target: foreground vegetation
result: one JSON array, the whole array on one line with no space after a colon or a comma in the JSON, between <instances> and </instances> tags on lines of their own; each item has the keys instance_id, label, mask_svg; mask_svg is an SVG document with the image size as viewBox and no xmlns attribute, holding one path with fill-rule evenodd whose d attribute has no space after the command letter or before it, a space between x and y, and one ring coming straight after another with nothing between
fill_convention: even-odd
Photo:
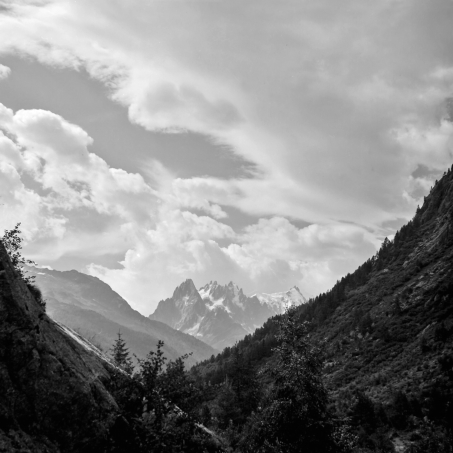
<instances>
[{"instance_id":1,"label":"foreground vegetation","mask_svg":"<svg viewBox=\"0 0 453 453\"><path fill-rule=\"evenodd\" d=\"M34 261L24 258L21 252L23 240L21 236L20 223L17 223L13 229L4 231L4 235L0 239L0 241L5 248L11 260L12 265L19 276L26 284L29 290L43 310L46 308L46 303L39 288L34 282L35 277L28 275L24 269L24 265L37 265Z\"/></svg>"},{"instance_id":2,"label":"foreground vegetation","mask_svg":"<svg viewBox=\"0 0 453 453\"><path fill-rule=\"evenodd\" d=\"M348 424L336 419L329 406L329 398L322 380L323 349L310 343L307 333L307 325L299 322L297 311L293 309L281 318L275 353L276 366L269 370L273 383L266 391L251 367L236 348L233 352L232 365L227 381L219 386L214 386L202 379L196 372L187 373L184 368L184 357L165 365L161 341L157 346L157 351L150 352L145 360L139 360L138 370L134 373L125 342L120 333L112 351L112 356L117 372L110 390L119 405L121 414L117 419L118 429L113 430L111 451L214 452L258 452L267 453L308 451L322 453L352 451L355 441Z\"/></svg>"}]
</instances>

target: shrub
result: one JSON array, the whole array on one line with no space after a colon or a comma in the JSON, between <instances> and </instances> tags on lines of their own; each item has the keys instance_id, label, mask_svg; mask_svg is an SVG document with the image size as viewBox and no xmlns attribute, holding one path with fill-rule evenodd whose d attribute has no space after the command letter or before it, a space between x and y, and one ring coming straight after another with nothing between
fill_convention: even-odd
<instances>
[{"instance_id":1,"label":"shrub","mask_svg":"<svg viewBox=\"0 0 453 453\"><path fill-rule=\"evenodd\" d=\"M5 230L3 236L0 240L5 248L10 258L12 265L19 276L23 279L32 295L41 308L44 310L46 309L46 301L43 299L41 291L34 282L35 276L29 276L24 269L24 265L37 265L34 261L24 258L21 253L22 245L23 240L21 236L20 223L17 223L12 230Z\"/></svg>"}]
</instances>

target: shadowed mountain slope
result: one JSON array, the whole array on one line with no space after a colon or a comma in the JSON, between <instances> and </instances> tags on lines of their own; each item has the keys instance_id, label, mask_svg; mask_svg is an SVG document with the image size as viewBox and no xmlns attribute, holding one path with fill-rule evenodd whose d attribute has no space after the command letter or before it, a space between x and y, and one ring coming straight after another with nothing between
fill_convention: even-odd
<instances>
[{"instance_id":1,"label":"shadowed mountain slope","mask_svg":"<svg viewBox=\"0 0 453 453\"><path fill-rule=\"evenodd\" d=\"M325 341L326 357L324 377L340 416L349 417L360 425L365 417L370 417L362 427L368 437L381 426L409 430L395 435L403 449L416 444L422 433L441 425L447 434L453 425L453 172L451 168L435 185L412 220L398 231L393 240L386 239L377 253L354 272L344 277L329 291L311 300L298 308L300 322L308 321L311 339L316 343ZM256 370L263 371L274 362L273 350L275 346L278 316L270 319L252 335L247 336L237 345L247 360L251 360ZM196 369L214 384L223 382L232 369L231 348L227 348L214 359L203 363ZM386 421L378 421L383 408L374 411L373 403L388 406ZM432 428L422 421L424 417L439 424ZM360 413L367 404L368 416ZM265 379L267 375L264 371L260 376Z\"/></svg>"},{"instance_id":2,"label":"shadowed mountain slope","mask_svg":"<svg viewBox=\"0 0 453 453\"><path fill-rule=\"evenodd\" d=\"M414 398L443 385L452 387L453 365L453 171L449 170L433 188L412 220L398 231L392 241L386 239L378 253L352 273L344 277L331 290L298 307L300 322L309 321L312 340L326 342L327 363L324 372L326 382L334 395L349 395L351 402L353 390L362 389L375 401L388 401L398 390ZM238 347L259 369L272 360L272 350L276 345L277 316L268 320L263 327L239 342ZM201 363L199 370L213 383L223 382L228 371L230 348L226 348L214 361Z\"/></svg>"},{"instance_id":3,"label":"shadowed mountain slope","mask_svg":"<svg viewBox=\"0 0 453 453\"><path fill-rule=\"evenodd\" d=\"M103 353L75 332L48 317L39 302L34 298L25 282L13 266L2 244L0 242L0 453L138 453L159 452L223 453L222 440L199 423L198 419L188 415L199 393L185 372L183 361L165 362L160 347L139 364L139 371L132 376L123 368L125 356L116 356L115 367ZM92 311L93 317L102 315Z\"/></svg>"},{"instance_id":4,"label":"shadowed mountain slope","mask_svg":"<svg viewBox=\"0 0 453 453\"><path fill-rule=\"evenodd\" d=\"M176 330L161 322L150 320L135 310L118 294L98 278L87 275L74 270L64 272L46 269L28 268L29 272L36 275L36 282L47 302L47 311L50 317L77 331L86 338L106 351L111 347L120 330L131 352L142 358L161 340L165 342L164 351L166 356L172 360L186 353L193 353L186 362L189 366L212 355L216 351L212 348L198 339Z\"/></svg>"},{"instance_id":5,"label":"shadowed mountain slope","mask_svg":"<svg viewBox=\"0 0 453 453\"><path fill-rule=\"evenodd\" d=\"M110 379L111 366L82 346L83 341L74 335L70 338L65 330L46 315L31 295L25 284L16 274L2 244L0 245L0 451L11 452L47 452L100 451L109 432L117 405L104 386Z\"/></svg>"}]
</instances>

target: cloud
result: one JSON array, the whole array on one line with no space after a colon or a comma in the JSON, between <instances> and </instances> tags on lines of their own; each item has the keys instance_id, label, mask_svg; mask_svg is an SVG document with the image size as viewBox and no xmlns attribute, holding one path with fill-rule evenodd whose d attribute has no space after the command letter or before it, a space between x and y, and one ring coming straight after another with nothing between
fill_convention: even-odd
<instances>
[{"instance_id":1,"label":"cloud","mask_svg":"<svg viewBox=\"0 0 453 453\"><path fill-rule=\"evenodd\" d=\"M180 178L151 158L139 175L108 167L93 151L96 146L82 129L51 113L42 111L0 112L8 131L2 138L4 184L1 189L9 207L28 219L31 225L27 233L37 252L45 237L56 240L55 257L74 252L100 256L110 250L124 254L123 269L108 269L92 258L91 272L102 277L144 310L148 304L171 293L171 288L190 275L200 284L213 278L234 279L248 290L278 290L298 282L312 293L323 290L372 254L384 236L393 234L395 220L410 219L434 178L434 173L416 174L421 165L438 172L451 164L453 129L446 101L453 94L453 3L447 0L364 3L356 0L347 0L335 6L331 1L277 2L268 0L200 2L122 1L60 1L12 3L0 19L0 52L26 55L51 66L87 70L90 76L105 83L111 98L127 108L130 121L148 130L175 133L190 131L202 134L255 165L246 177L233 179L212 177ZM261 219L239 232L227 226L224 205L233 207ZM301 229L294 225L301 220L312 225Z\"/></svg>"},{"instance_id":2,"label":"cloud","mask_svg":"<svg viewBox=\"0 0 453 453\"><path fill-rule=\"evenodd\" d=\"M424 165L437 170L445 170L453 160L453 123L443 119L440 124L430 125L423 127L418 127L413 124L406 124L393 131L394 139L405 149L411 152L411 156L416 156L419 165Z\"/></svg>"},{"instance_id":3,"label":"cloud","mask_svg":"<svg viewBox=\"0 0 453 453\"><path fill-rule=\"evenodd\" d=\"M208 100L205 95L194 87L174 84L166 82L145 89L144 93L129 93L130 80L126 85L117 90L113 98L128 106L130 120L151 130L163 130L169 132L177 132L181 130L188 130L204 132L208 131L225 130L238 124L241 120L237 110L232 104L224 100Z\"/></svg>"},{"instance_id":4,"label":"cloud","mask_svg":"<svg viewBox=\"0 0 453 453\"><path fill-rule=\"evenodd\" d=\"M11 228L14 223L21 221L24 225L24 231L29 241L34 241L35 247L53 238L55 247L47 252L47 258L60 256L65 253L89 253L99 254L114 250L125 252L129 243L127 225L135 223L153 224L151 207L158 202L154 192L145 182L142 176L111 168L98 156L89 152L88 147L92 142L91 138L79 127L50 112L41 110L21 110L16 113L0 104L0 114L3 130L0 134L0 148L2 180L1 195L3 216L0 223L3 228ZM96 237L91 233L96 230Z\"/></svg>"},{"instance_id":5,"label":"cloud","mask_svg":"<svg viewBox=\"0 0 453 453\"><path fill-rule=\"evenodd\" d=\"M409 218L420 200L407 197L413 171L423 162L438 167L449 161L451 155L445 147L433 153L429 147L422 153L414 153L412 144L402 137L406 128L414 135L443 128L438 113L440 106L453 91L453 58L450 51L453 40L449 18L453 17L453 7L449 0L435 0L428 9L422 0L412 0L404 3L382 2L365 7L356 0L349 0L336 8L326 1L289 2L283 5L272 2L188 2L175 4L171 2L128 2L57 2L12 4L12 14L2 17L2 51L26 53L48 64L78 68L82 66L109 87L111 97L128 108L130 120L150 130L173 132L188 130L205 134L256 164L257 172L246 180L230 181L233 189L242 191L241 209L268 215L294 216L310 222L352 221L373 227L399 216ZM436 24L436 36L443 39L434 40L431 25Z\"/></svg>"},{"instance_id":6,"label":"cloud","mask_svg":"<svg viewBox=\"0 0 453 453\"><path fill-rule=\"evenodd\" d=\"M8 78L11 72L11 69L7 66L0 64L0 81L5 79Z\"/></svg>"},{"instance_id":7,"label":"cloud","mask_svg":"<svg viewBox=\"0 0 453 453\"><path fill-rule=\"evenodd\" d=\"M342 272L354 270L357 265L374 253L377 242L372 235L362 228L354 225L331 225L327 226L313 225L300 229L283 218L260 219L257 224L247 227L242 235L236 233L230 228L216 220L182 211L161 212L155 230L150 230L136 245L134 249L127 252L122 269L110 269L97 265L88 266L90 273L106 281L127 298L134 301L136 307L143 312L152 312L158 301L170 296L174 289L184 278L192 278L198 287L213 279L226 282L233 280L242 287L247 294L263 291L273 292L278 288L284 289L298 283L309 295L315 295L334 284ZM220 247L219 239L230 238L230 246Z\"/></svg>"},{"instance_id":8,"label":"cloud","mask_svg":"<svg viewBox=\"0 0 453 453\"><path fill-rule=\"evenodd\" d=\"M315 279L317 283L310 287L312 292L333 280L332 264L318 262L333 257L327 248L338 251L353 250L352 255L359 249L365 252L374 248L364 238L364 232L359 227L341 226L297 228L284 218L261 219L240 234L221 221L226 215L219 206L206 200L217 199L225 203L230 197L239 197L241 192L231 191L214 178L208 185L204 179L184 180L174 177L159 163L152 164L146 176L154 183L154 188L140 175L113 168L88 149L94 146L93 141L83 129L58 115L42 110L22 110L15 112L0 104L0 113L3 129L0 136L0 164L1 228L11 228L17 222L21 222L27 244L26 253L38 262L53 263L65 255L82 256L94 262L86 268L91 274L101 277L143 312L150 312L160 299L168 296L181 280L191 277L200 285L213 278L236 281L249 293L261 290L268 291ZM122 269L111 269L95 263L98 257L109 253L123 254ZM190 212L187 208L197 208L210 214L201 215ZM316 273L323 266L323 277ZM227 241L230 246L221 246L222 241Z\"/></svg>"},{"instance_id":9,"label":"cloud","mask_svg":"<svg viewBox=\"0 0 453 453\"><path fill-rule=\"evenodd\" d=\"M297 283L302 284L312 294L333 283L348 262L356 262L374 251L373 236L360 227L351 225L311 225L300 230L283 217L264 218L239 233L221 221L226 215L219 206L206 200L230 201L241 196L239 191L231 190L219 180L208 181L202 178L190 180L176 178L160 164L154 163L146 176L155 183L153 189L142 176L110 167L88 148L95 146L84 130L53 113L41 110L21 110L15 113L1 105L0 114L4 130L0 136L0 194L2 202L1 228L10 228L20 220L28 243L26 251L39 262L52 263L65 255L86 256L94 261L86 269L93 275L101 277L143 312L150 312L160 299L168 296L183 279L192 277L199 286L214 278L225 281L234 280L249 293L285 288ZM121 269L111 269L95 263L97 257L113 252L125 254ZM187 208L196 208L206 211L209 215L191 213ZM222 247L222 241L230 244Z\"/></svg>"},{"instance_id":10,"label":"cloud","mask_svg":"<svg viewBox=\"0 0 453 453\"><path fill-rule=\"evenodd\" d=\"M129 249L122 263L123 269L112 269L93 264L87 268L90 273L101 278L134 304L136 308L147 314L152 312L160 299L169 297L177 285L187 278L193 278L196 284L201 285L218 275L219 279L230 277L237 282L248 278L237 264L221 248L216 241L225 238L233 239L235 235L231 228L209 217L196 215L186 211L172 210L168 211L164 208L159 213L159 219L155 228L147 230L136 241L133 248Z\"/></svg>"},{"instance_id":11,"label":"cloud","mask_svg":"<svg viewBox=\"0 0 453 453\"><path fill-rule=\"evenodd\" d=\"M283 217L274 217L269 219L260 219L258 223L245 228L245 232L239 239L239 243L228 246L226 253L252 276L255 287L271 291L272 281L285 279L290 284L291 279L300 283L302 287L306 287L313 293L317 293L330 286L337 280L337 273L340 269L344 272L352 271L358 261L366 259L373 254L378 243L374 237L363 228L355 225L341 224L321 225L313 224L303 228L298 228ZM355 262L352 266L348 264L351 260ZM277 278L271 274L277 274Z\"/></svg>"}]
</instances>

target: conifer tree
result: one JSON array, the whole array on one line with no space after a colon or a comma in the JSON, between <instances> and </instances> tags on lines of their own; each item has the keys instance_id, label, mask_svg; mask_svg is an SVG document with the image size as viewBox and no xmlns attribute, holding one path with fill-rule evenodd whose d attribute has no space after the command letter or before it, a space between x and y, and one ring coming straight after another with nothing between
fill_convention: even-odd
<instances>
[{"instance_id":1,"label":"conifer tree","mask_svg":"<svg viewBox=\"0 0 453 453\"><path fill-rule=\"evenodd\" d=\"M254 425L248 434L249 439L243 447L244 451L266 453L293 453L305 451L310 452L324 453L336 451L334 443L332 425L328 408L328 395L322 381L322 351L317 347L311 344L308 338L306 325L298 320L297 309L292 307L281 320L278 338L280 343L276 350L276 362L273 368L274 383L264 408L253 421Z\"/></svg>"},{"instance_id":2,"label":"conifer tree","mask_svg":"<svg viewBox=\"0 0 453 453\"><path fill-rule=\"evenodd\" d=\"M130 357L128 348L126 347L126 343L122 336L120 331L118 331L118 337L115 341L113 346L111 350L112 352L112 356L113 362L116 366L124 371L130 375L133 373L134 367L132 361Z\"/></svg>"}]
</instances>

